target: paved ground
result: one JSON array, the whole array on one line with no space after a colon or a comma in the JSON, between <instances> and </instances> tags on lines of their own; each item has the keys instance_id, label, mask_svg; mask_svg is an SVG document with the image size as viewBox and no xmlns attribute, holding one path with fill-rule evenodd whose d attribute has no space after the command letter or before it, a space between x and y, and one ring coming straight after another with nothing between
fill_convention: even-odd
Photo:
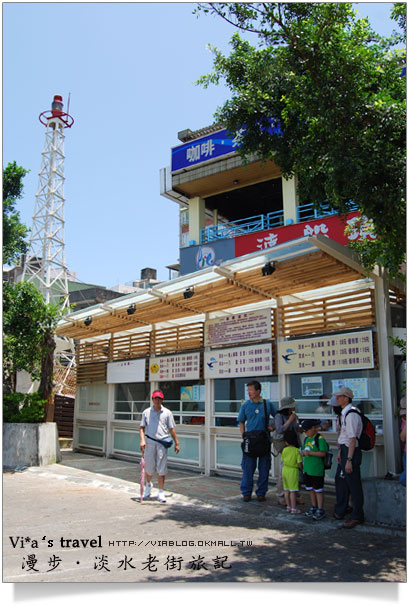
<instances>
[{"instance_id":1,"label":"paved ground","mask_svg":"<svg viewBox=\"0 0 411 606\"><path fill-rule=\"evenodd\" d=\"M62 464L29 468L20 472L3 474L3 581L7 583L36 582L145 582L149 581L206 582L242 581L255 582L405 582L405 532L360 525L352 530L341 529L341 524L331 517L333 498L328 494L326 501L327 518L319 522L312 522L302 516L291 516L276 503L272 487L265 503L242 503L238 480L171 471L166 484L167 504L160 504L154 497L141 505L139 498L139 467L132 463L65 451Z\"/></svg>"}]
</instances>

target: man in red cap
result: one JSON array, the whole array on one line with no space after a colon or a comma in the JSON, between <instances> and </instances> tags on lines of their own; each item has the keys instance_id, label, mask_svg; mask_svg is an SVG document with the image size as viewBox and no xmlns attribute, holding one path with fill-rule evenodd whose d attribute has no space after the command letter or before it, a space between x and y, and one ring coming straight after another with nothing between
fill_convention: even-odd
<instances>
[{"instance_id":1,"label":"man in red cap","mask_svg":"<svg viewBox=\"0 0 411 606\"><path fill-rule=\"evenodd\" d=\"M151 494L152 483L151 480L155 472L157 472L158 482L158 501L162 502L166 501L164 490L165 477L167 473L167 449L172 443L169 433L174 441L174 449L177 454L179 451L179 444L175 429L175 424L173 415L171 411L162 405L164 398L162 391L155 390L152 394L152 406L143 411L140 427L140 448L145 461L145 469L146 481L143 498L149 498Z\"/></svg>"}]
</instances>

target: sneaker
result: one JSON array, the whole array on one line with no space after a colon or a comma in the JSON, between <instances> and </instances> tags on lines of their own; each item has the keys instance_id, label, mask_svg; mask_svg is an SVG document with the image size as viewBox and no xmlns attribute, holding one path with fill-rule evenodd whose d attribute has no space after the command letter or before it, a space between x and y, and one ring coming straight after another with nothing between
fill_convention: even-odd
<instances>
[{"instance_id":1,"label":"sneaker","mask_svg":"<svg viewBox=\"0 0 411 606\"><path fill-rule=\"evenodd\" d=\"M143 495L143 499L148 498L149 498L151 494L151 490L152 486L153 486L151 482L147 483L146 482Z\"/></svg>"},{"instance_id":2,"label":"sneaker","mask_svg":"<svg viewBox=\"0 0 411 606\"><path fill-rule=\"evenodd\" d=\"M166 498L165 497L164 492L163 490L159 490L157 498L158 501L162 502L166 502Z\"/></svg>"},{"instance_id":3,"label":"sneaker","mask_svg":"<svg viewBox=\"0 0 411 606\"><path fill-rule=\"evenodd\" d=\"M320 520L325 517L326 513L323 509L316 509L316 510L312 517L314 521L315 520Z\"/></svg>"},{"instance_id":4,"label":"sneaker","mask_svg":"<svg viewBox=\"0 0 411 606\"><path fill-rule=\"evenodd\" d=\"M305 512L305 516L309 518L312 518L317 510L316 507L312 506L311 506L308 511Z\"/></svg>"}]
</instances>

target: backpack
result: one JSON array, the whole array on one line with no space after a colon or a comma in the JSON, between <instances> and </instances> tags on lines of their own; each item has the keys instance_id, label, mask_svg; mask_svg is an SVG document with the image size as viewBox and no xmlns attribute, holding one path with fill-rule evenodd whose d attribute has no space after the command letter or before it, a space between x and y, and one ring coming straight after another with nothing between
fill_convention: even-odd
<instances>
[{"instance_id":1,"label":"backpack","mask_svg":"<svg viewBox=\"0 0 411 606\"><path fill-rule=\"evenodd\" d=\"M353 412L357 413L361 417L362 423L362 431L360 436L358 439L360 449L364 451L369 451L373 449L375 445L375 430L374 426L368 417L365 416L361 411L354 407L353 407L348 411L347 415Z\"/></svg>"},{"instance_id":2,"label":"backpack","mask_svg":"<svg viewBox=\"0 0 411 606\"><path fill-rule=\"evenodd\" d=\"M322 436L327 445L327 450L324 459L323 458L324 464L324 470L331 469L332 465L333 453L329 450L329 446L324 437ZM316 434L315 439L315 444L318 450L320 450L319 445L319 440L320 434Z\"/></svg>"}]
</instances>

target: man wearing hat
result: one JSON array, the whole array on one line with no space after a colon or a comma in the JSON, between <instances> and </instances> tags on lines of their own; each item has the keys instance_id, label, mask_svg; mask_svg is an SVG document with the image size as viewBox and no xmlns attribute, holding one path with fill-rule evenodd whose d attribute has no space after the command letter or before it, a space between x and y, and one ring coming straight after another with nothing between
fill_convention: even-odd
<instances>
[{"instance_id":1,"label":"man wearing hat","mask_svg":"<svg viewBox=\"0 0 411 606\"><path fill-rule=\"evenodd\" d=\"M352 499L353 509L350 515L350 519L344 522L343 528L351 529L364 521L363 501L364 503L360 469L362 458L362 453L359 447L358 439L362 432L362 422L360 414L354 413L348 414L353 407L352 402L354 395L351 389L344 387L333 394L328 405L341 408L340 423L340 429L337 442L339 447L337 458L338 465L335 478L336 494L336 503L334 511L334 518L343 520L346 513L350 494Z\"/></svg>"},{"instance_id":2,"label":"man wearing hat","mask_svg":"<svg viewBox=\"0 0 411 606\"><path fill-rule=\"evenodd\" d=\"M300 431L298 418L295 412L295 408L297 403L293 398L288 396L281 399L279 408L275 416L275 427L273 437L273 441L275 452L276 450L279 455L285 447L284 434L287 431L293 431L296 435L298 444L301 444L299 435ZM280 469L277 481L277 489L276 493L278 502L281 505L285 505L284 491L282 477L282 464L280 460ZM305 502L304 501L297 492L297 502L301 504Z\"/></svg>"},{"instance_id":3,"label":"man wearing hat","mask_svg":"<svg viewBox=\"0 0 411 606\"><path fill-rule=\"evenodd\" d=\"M146 481L143 498L149 498L151 494L152 483L151 480L155 472L157 472L158 482L158 501L162 502L166 501L164 490L165 477L167 473L167 448L170 441L169 433L173 439L175 452L179 453L179 444L175 429L175 424L173 415L171 411L162 405L164 398L162 391L155 390L152 394L152 407L143 410L140 427L140 448L145 461L145 469Z\"/></svg>"}]
</instances>

